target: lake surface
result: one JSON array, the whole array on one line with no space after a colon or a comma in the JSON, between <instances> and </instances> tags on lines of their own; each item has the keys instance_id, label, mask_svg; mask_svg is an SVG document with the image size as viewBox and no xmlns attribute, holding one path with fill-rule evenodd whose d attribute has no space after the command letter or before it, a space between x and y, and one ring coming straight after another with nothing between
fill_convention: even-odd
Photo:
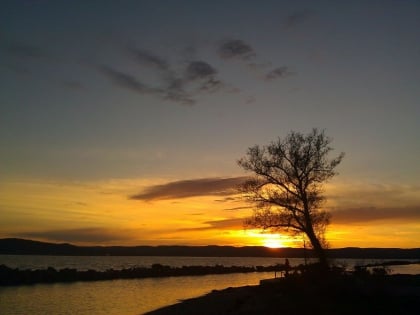
<instances>
[{"instance_id":1,"label":"lake surface","mask_svg":"<svg viewBox=\"0 0 420 315\"><path fill-rule=\"evenodd\" d=\"M80 270L86 270L91 269L100 271L104 271L111 268L116 270L120 269L136 267L149 267L153 264L157 263L174 267L190 266L194 265L203 266L213 266L217 264L227 266L269 266L285 262L284 258L239 257L178 257L172 256L168 257L162 256L56 256L34 255L0 255L0 263L12 268L27 269L44 269L51 266L56 269L73 268ZM289 259L291 265L296 265L304 263L304 259L296 258Z\"/></svg>"},{"instance_id":2,"label":"lake surface","mask_svg":"<svg viewBox=\"0 0 420 315\"><path fill-rule=\"evenodd\" d=\"M67 284L41 284L26 286L6 287L0 288L0 314L7 315L29 314L34 315L49 314L62 315L66 314L93 315L127 315L140 314L167 305L176 303L180 300L202 295L214 289L223 289L227 287L232 287L258 284L259 280L272 277L273 273L247 273L248 274L213 275L194 277L176 277L88 282L79 282Z\"/></svg>"},{"instance_id":3,"label":"lake surface","mask_svg":"<svg viewBox=\"0 0 420 315\"><path fill-rule=\"evenodd\" d=\"M272 271L262 273L241 273L235 274L141 279L49 284L43 284L9 287L0 287L0 314L5 315L29 314L34 315L46 314L115 315L125 315L140 314L167 305L175 303L180 300L205 294L215 289L248 285L257 285L261 279L265 279L274 277ZM10 267L24 269L42 269L50 266L57 269L68 268L75 268L81 270L93 269L97 270L116 269L135 267L148 267L155 263L165 264L171 266L196 265L255 266L265 266L284 263L284 259L277 258L239 257L144 257L140 256L120 257L114 256L110 257L44 256L24 256L0 255L0 264L4 264ZM393 266L391 268L394 273L403 273L420 274L420 265ZM339 259L335 262L344 264L350 268L354 265L387 261L383 260ZM293 259L289 259L292 266L303 263L303 259Z\"/></svg>"}]
</instances>

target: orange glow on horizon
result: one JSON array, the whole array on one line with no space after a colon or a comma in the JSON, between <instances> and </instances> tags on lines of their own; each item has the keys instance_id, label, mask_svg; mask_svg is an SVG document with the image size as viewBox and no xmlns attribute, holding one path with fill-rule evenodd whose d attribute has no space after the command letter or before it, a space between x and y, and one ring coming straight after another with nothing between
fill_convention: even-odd
<instances>
[{"instance_id":1,"label":"orange glow on horizon","mask_svg":"<svg viewBox=\"0 0 420 315\"><path fill-rule=\"evenodd\" d=\"M244 229L243 222L252 212L251 208L237 200L223 199L217 196L194 196L189 198L145 200L133 200L127 197L147 187L160 184L162 180L149 180L121 179L120 180L87 182L60 182L28 180L18 180L0 183L0 204L2 220L0 222L0 237L16 237L61 243L65 242L80 245L191 245L264 246L270 248L303 247L302 235L294 236L283 233L271 233L257 229ZM420 200L417 194L407 199L406 204L393 210L392 199L383 210L380 204L374 206L377 217L373 217L371 212L359 211L370 199L358 199L362 206L349 203L353 194L347 195L347 186L330 187L333 195L344 196L340 200L332 198L328 208L334 209L332 223L327 230L326 238L330 248L353 247L389 247L412 248L420 247L419 237L420 225L415 212L415 206ZM372 186L364 186L364 191L373 191ZM393 213L400 214L400 217L391 217ZM381 211L389 216L381 217ZM21 198L24 191L26 198ZM348 209L353 210L354 216Z\"/></svg>"},{"instance_id":2,"label":"orange glow on horizon","mask_svg":"<svg viewBox=\"0 0 420 315\"><path fill-rule=\"evenodd\" d=\"M284 244L280 241L276 239L272 239L268 238L264 241L264 246L270 248L281 248L285 247Z\"/></svg>"},{"instance_id":3,"label":"orange glow on horizon","mask_svg":"<svg viewBox=\"0 0 420 315\"><path fill-rule=\"evenodd\" d=\"M290 236L284 234L276 233L262 232L256 229L254 229L245 232L247 239L245 240L246 246L262 246L270 248L274 248L297 247L301 245L296 243L299 241Z\"/></svg>"}]
</instances>

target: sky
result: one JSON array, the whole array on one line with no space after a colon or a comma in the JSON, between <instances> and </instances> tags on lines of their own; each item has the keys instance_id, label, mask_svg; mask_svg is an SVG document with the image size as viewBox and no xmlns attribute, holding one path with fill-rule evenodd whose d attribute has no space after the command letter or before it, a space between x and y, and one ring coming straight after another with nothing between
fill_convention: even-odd
<instances>
[{"instance_id":1,"label":"sky","mask_svg":"<svg viewBox=\"0 0 420 315\"><path fill-rule=\"evenodd\" d=\"M326 209L333 216L326 236L331 247L420 247L420 88L420 1L186 1L126 1L2 0L0 4L0 237L15 237L83 245L253 245L302 247L302 239L243 227L244 219L252 215L252 206L241 199L235 188L248 175L236 163L252 145L266 145L293 130L305 133L317 127L333 138L333 156L345 151L345 158L337 169L340 174L325 185Z\"/></svg>"}]
</instances>

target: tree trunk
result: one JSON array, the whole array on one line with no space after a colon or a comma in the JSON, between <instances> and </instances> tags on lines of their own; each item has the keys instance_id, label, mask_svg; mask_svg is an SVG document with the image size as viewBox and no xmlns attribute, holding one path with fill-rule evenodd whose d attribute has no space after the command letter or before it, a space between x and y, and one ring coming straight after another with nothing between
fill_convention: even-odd
<instances>
[{"instance_id":1,"label":"tree trunk","mask_svg":"<svg viewBox=\"0 0 420 315\"><path fill-rule=\"evenodd\" d=\"M322 246L319 240L311 227L306 233L309 239L317 257L319 261L320 266L322 270L328 270L329 266L327 259L325 250Z\"/></svg>"}]
</instances>

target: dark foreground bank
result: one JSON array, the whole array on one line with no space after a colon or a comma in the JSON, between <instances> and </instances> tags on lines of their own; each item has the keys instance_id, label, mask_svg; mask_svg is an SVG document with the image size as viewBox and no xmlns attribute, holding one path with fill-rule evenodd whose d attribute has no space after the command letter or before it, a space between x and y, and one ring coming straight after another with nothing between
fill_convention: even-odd
<instances>
[{"instance_id":1,"label":"dark foreground bank","mask_svg":"<svg viewBox=\"0 0 420 315\"><path fill-rule=\"evenodd\" d=\"M332 276L328 279L310 276L303 276L283 278L257 286L250 286L214 291L204 296L183 301L177 304L166 307L145 314L148 315L174 315L178 314L189 315L197 314L206 315L221 315L225 314L236 315L278 314L282 315L323 314L365 315L418 314L420 307L420 275L387 275L377 276L355 275Z\"/></svg>"}]
</instances>

